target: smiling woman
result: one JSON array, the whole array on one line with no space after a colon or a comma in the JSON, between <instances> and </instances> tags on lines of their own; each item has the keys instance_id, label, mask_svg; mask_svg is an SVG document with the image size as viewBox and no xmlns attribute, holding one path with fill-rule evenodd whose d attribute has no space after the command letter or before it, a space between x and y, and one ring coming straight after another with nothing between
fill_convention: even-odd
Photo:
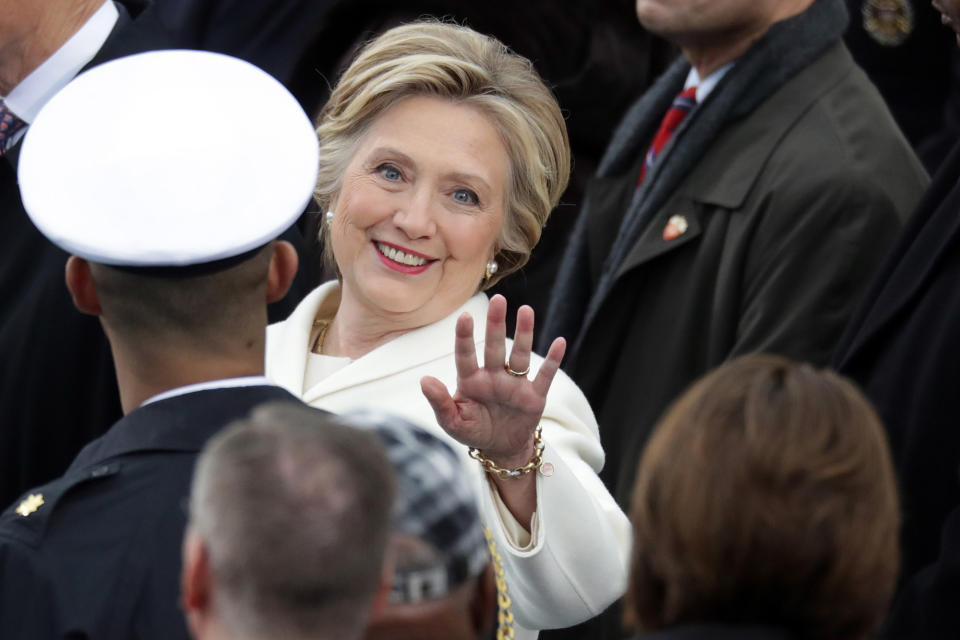
<instances>
[{"instance_id":1,"label":"smiling woman","mask_svg":"<svg viewBox=\"0 0 960 640\"><path fill-rule=\"evenodd\" d=\"M359 144L345 173L340 191L331 200L332 219L329 238L343 284L339 313L362 314L392 324L396 313L406 314L405 323L412 327L423 326L445 317L479 289L487 263L495 259L497 237L503 224L509 159L497 131L476 108L435 97L407 97L379 116Z\"/></svg>"},{"instance_id":2,"label":"smiling woman","mask_svg":"<svg viewBox=\"0 0 960 640\"><path fill-rule=\"evenodd\" d=\"M499 295L490 300L481 291L525 264L565 186L569 171L569 148L563 118L555 99L528 62L493 39L456 25L422 22L391 29L365 47L342 76L320 116L321 163L316 197L327 212L323 240L340 276L306 297L291 317L268 331L267 375L311 405L338 412L365 407L383 408L415 421L454 444L475 477L478 501L505 575L501 603L511 607L519 638L536 636L531 630L567 626L598 614L624 591L630 525L596 475L604 462L596 421L580 390L559 369L566 342L558 337L543 358L531 352L534 323L532 308L520 307L514 341L505 337L506 301Z\"/></svg>"}]
</instances>

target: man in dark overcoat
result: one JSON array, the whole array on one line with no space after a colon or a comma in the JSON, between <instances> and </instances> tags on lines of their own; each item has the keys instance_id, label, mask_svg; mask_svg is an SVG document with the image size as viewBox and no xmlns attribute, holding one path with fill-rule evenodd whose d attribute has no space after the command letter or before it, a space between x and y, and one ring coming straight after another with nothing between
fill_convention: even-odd
<instances>
[{"instance_id":1,"label":"man in dark overcoat","mask_svg":"<svg viewBox=\"0 0 960 640\"><path fill-rule=\"evenodd\" d=\"M297 218L312 195L318 163L318 143L311 123L293 96L268 74L245 62L217 54L192 51L157 51L110 61L78 77L47 102L25 136L18 166L24 205L36 227L67 254L66 287L78 310L99 320L110 341L124 417L82 450L62 477L26 492L0 516L0 638L186 639L188 634L178 607L180 548L186 515L183 509L195 458L207 439L224 425L267 400L297 401L263 377L267 303L282 298L296 273L297 255L291 244L274 239ZM271 124L271 135L254 145L238 134L248 115L235 105L242 100ZM99 114L102 145L89 149L83 124ZM47 388L46 403L71 402L59 388ZM269 164L257 163L262 153L273 159Z\"/></svg>"},{"instance_id":2,"label":"man in dark overcoat","mask_svg":"<svg viewBox=\"0 0 960 640\"><path fill-rule=\"evenodd\" d=\"M589 188L555 285L540 345L562 335L570 341L565 369L583 389L596 413L607 458L601 476L622 506L628 506L639 456L659 415L693 380L732 357L751 352L770 352L825 365L866 283L926 187L928 178L875 88L855 64L841 39L849 20L843 0L738 0L712 4L708 12L691 0L637 0L637 12L644 27L677 43L684 54L624 116Z\"/></svg>"}]
</instances>

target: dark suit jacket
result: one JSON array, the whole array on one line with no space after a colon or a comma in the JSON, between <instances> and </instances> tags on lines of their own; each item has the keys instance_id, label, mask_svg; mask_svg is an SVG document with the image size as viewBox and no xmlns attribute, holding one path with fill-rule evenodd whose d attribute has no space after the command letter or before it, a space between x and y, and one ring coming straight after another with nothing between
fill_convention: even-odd
<instances>
[{"instance_id":1,"label":"dark suit jacket","mask_svg":"<svg viewBox=\"0 0 960 640\"><path fill-rule=\"evenodd\" d=\"M246 416L254 406L270 401L300 402L280 387L260 386L200 391L152 403L130 413L82 451L63 477L28 492L44 500L35 511L22 515L13 504L0 517L0 637L12 639L58 638L186 640L189 636L178 604L181 543L186 520L185 507L196 457L208 439L230 421Z\"/></svg>"},{"instance_id":2,"label":"dark suit jacket","mask_svg":"<svg viewBox=\"0 0 960 640\"><path fill-rule=\"evenodd\" d=\"M75 311L64 283L64 268L68 255L50 243L36 230L24 212L17 184L16 166L19 144L0 158L0 299L0 427L0 509L6 506L26 489L59 476L82 446L105 431L121 414L111 354L98 320ZM147 0L135 0L120 5L120 18L113 32L88 67L138 52L177 46L146 9ZM271 321L282 320L317 279L302 269L288 297L271 307ZM295 228L283 235L302 251L302 240ZM96 132L91 133L91 142L96 143Z\"/></svg>"},{"instance_id":3,"label":"dark suit jacket","mask_svg":"<svg viewBox=\"0 0 960 640\"><path fill-rule=\"evenodd\" d=\"M320 105L317 92L303 91L303 87L325 83L314 69L299 66L307 48L314 43L325 23L324 17L334 0L154 0L153 10L159 20L182 47L220 52L246 60L265 70L294 91L304 108L312 118Z\"/></svg>"},{"instance_id":4,"label":"dark suit jacket","mask_svg":"<svg viewBox=\"0 0 960 640\"><path fill-rule=\"evenodd\" d=\"M956 604L960 597L960 393L960 219L960 145L945 160L932 185L868 291L863 305L852 319L833 359L840 372L856 380L876 407L887 428L900 487L904 518L902 535L904 595L892 621L905 635L893 634L889 637L957 637L960 633ZM921 568L936 561L936 567L917 575Z\"/></svg>"}]
</instances>

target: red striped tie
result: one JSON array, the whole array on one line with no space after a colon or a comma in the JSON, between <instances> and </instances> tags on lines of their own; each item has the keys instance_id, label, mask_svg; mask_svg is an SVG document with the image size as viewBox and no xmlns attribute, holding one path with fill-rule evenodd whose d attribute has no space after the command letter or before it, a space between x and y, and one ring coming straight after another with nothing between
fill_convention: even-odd
<instances>
[{"instance_id":1,"label":"red striped tie","mask_svg":"<svg viewBox=\"0 0 960 640\"><path fill-rule=\"evenodd\" d=\"M664 117L647 153L637 181L638 187L642 184L649 170L653 167L661 152L667 144L676 130L696 105L696 87L691 87L682 91L676 98Z\"/></svg>"},{"instance_id":2,"label":"red striped tie","mask_svg":"<svg viewBox=\"0 0 960 640\"><path fill-rule=\"evenodd\" d=\"M22 128L26 126L25 122L19 118L11 111L7 108L3 100L0 100L0 157L4 154L11 140Z\"/></svg>"}]
</instances>

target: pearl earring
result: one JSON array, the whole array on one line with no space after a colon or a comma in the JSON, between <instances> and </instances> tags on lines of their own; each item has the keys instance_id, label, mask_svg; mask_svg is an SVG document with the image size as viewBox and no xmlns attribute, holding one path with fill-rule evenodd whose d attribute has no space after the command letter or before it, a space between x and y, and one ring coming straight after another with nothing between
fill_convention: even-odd
<instances>
[{"instance_id":1,"label":"pearl earring","mask_svg":"<svg viewBox=\"0 0 960 640\"><path fill-rule=\"evenodd\" d=\"M334 217L334 212L331 210L326 212L325 216L325 220L328 225L331 225Z\"/></svg>"},{"instance_id":2,"label":"pearl earring","mask_svg":"<svg viewBox=\"0 0 960 640\"><path fill-rule=\"evenodd\" d=\"M485 271L485 279L489 280L493 275L497 273L499 266L496 260L491 260L486 264Z\"/></svg>"}]
</instances>

